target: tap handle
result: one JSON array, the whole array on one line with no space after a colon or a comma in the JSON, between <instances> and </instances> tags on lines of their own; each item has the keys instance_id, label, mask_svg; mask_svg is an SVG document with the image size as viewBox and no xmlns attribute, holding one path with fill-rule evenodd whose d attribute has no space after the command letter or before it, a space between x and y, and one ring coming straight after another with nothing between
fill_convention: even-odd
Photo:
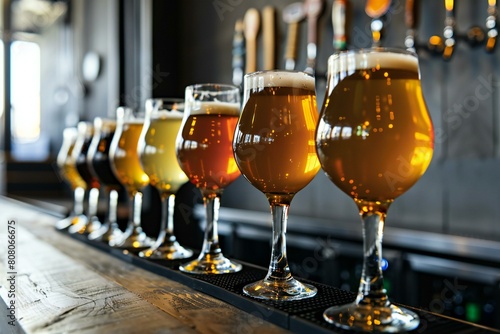
<instances>
[{"instance_id":1,"label":"tap handle","mask_svg":"<svg viewBox=\"0 0 500 334\"><path fill-rule=\"evenodd\" d=\"M347 47L346 24L346 20L347 0L334 0L332 7L332 21L334 37L333 40L333 45L335 50L345 50Z\"/></svg>"},{"instance_id":2,"label":"tap handle","mask_svg":"<svg viewBox=\"0 0 500 334\"><path fill-rule=\"evenodd\" d=\"M455 27L454 4L454 0L445 0L446 17L445 20L445 27L443 31L444 40L444 44L443 59L447 60L451 59L454 50L455 44L455 33L454 31Z\"/></svg>"},{"instance_id":3,"label":"tap handle","mask_svg":"<svg viewBox=\"0 0 500 334\"><path fill-rule=\"evenodd\" d=\"M487 37L486 48L487 52L493 52L495 48L497 36L498 36L497 19L497 15L498 17L497 11L496 0L488 0L488 16L486 22L486 28L488 29L487 33Z\"/></svg>"}]
</instances>

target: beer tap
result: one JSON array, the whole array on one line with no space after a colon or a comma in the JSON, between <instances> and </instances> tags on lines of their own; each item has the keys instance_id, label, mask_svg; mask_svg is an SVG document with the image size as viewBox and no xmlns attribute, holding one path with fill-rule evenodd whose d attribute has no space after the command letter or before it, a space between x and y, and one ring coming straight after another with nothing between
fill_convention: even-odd
<instances>
[{"instance_id":1,"label":"beer tap","mask_svg":"<svg viewBox=\"0 0 500 334\"><path fill-rule=\"evenodd\" d=\"M234 85L239 86L241 85L243 78L244 66L244 62L245 44L243 31L244 29L244 25L243 20L240 19L235 22L235 29L233 37L232 63L233 71L233 76L232 81Z\"/></svg>"},{"instance_id":2,"label":"beer tap","mask_svg":"<svg viewBox=\"0 0 500 334\"><path fill-rule=\"evenodd\" d=\"M416 15L415 0L406 0L405 11L405 23L407 30L406 37L404 43L408 51L416 52L415 32L416 22Z\"/></svg>"},{"instance_id":3,"label":"beer tap","mask_svg":"<svg viewBox=\"0 0 500 334\"><path fill-rule=\"evenodd\" d=\"M496 44L496 40L498 35L497 24L497 15L496 0L488 0L488 16L486 22L486 28L488 29L487 36L488 36L486 46L486 50L489 52L493 52Z\"/></svg>"},{"instance_id":4,"label":"beer tap","mask_svg":"<svg viewBox=\"0 0 500 334\"><path fill-rule=\"evenodd\" d=\"M371 25L370 24L372 34L373 44L374 47L380 46L380 41L381 41L383 25L384 25L382 18L387 12L391 4L391 0L368 0L365 7L365 11L368 16L372 18Z\"/></svg>"},{"instance_id":5,"label":"beer tap","mask_svg":"<svg viewBox=\"0 0 500 334\"><path fill-rule=\"evenodd\" d=\"M244 34L246 42L246 67L245 69L246 73L256 72L256 62L257 55L256 44L256 40L260 25L260 16L258 10L254 8L249 8L245 14L244 19Z\"/></svg>"},{"instance_id":6,"label":"beer tap","mask_svg":"<svg viewBox=\"0 0 500 334\"><path fill-rule=\"evenodd\" d=\"M443 31L443 35L445 39L444 42L443 58L448 61L452 56L454 50L455 44L454 27L455 29L454 5L454 0L445 0L446 17L445 20L445 27Z\"/></svg>"},{"instance_id":7,"label":"beer tap","mask_svg":"<svg viewBox=\"0 0 500 334\"><path fill-rule=\"evenodd\" d=\"M268 70L275 69L275 51L276 47L275 36L275 8L271 6L265 6L262 11L262 20L263 48L263 62L264 64L263 69Z\"/></svg>"},{"instance_id":8,"label":"beer tap","mask_svg":"<svg viewBox=\"0 0 500 334\"><path fill-rule=\"evenodd\" d=\"M333 40L333 46L335 50L345 50L347 47L346 24L346 20L347 0L334 0L332 7L332 21L334 37Z\"/></svg>"},{"instance_id":9,"label":"beer tap","mask_svg":"<svg viewBox=\"0 0 500 334\"><path fill-rule=\"evenodd\" d=\"M298 38L299 22L305 18L305 12L304 7L302 2L297 2L289 5L284 8L283 13L283 21L288 24L287 39L285 54L285 69L289 70L293 70L295 67L295 63L297 46Z\"/></svg>"},{"instance_id":10,"label":"beer tap","mask_svg":"<svg viewBox=\"0 0 500 334\"><path fill-rule=\"evenodd\" d=\"M483 43L485 38L485 34L482 28L478 26L473 26L467 31L466 36L466 40L470 46L474 47L479 45Z\"/></svg>"},{"instance_id":11,"label":"beer tap","mask_svg":"<svg viewBox=\"0 0 500 334\"><path fill-rule=\"evenodd\" d=\"M318 19L322 11L323 7L323 0L305 0L304 4L304 8L307 18L308 29L307 48L307 66L305 72L309 73L314 74L315 70L317 50L317 25Z\"/></svg>"}]
</instances>

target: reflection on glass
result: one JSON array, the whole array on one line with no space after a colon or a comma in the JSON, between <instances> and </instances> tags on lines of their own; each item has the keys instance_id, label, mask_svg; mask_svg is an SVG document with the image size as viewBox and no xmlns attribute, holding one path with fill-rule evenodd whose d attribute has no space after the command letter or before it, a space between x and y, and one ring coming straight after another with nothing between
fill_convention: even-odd
<instances>
[{"instance_id":1,"label":"reflection on glass","mask_svg":"<svg viewBox=\"0 0 500 334\"><path fill-rule=\"evenodd\" d=\"M138 150L142 167L150 179L151 184L159 191L161 200L161 224L159 236L153 246L146 250L139 253L139 256L154 259L166 259L170 260L190 258L194 252L181 246L174 235L174 213L175 195L181 186L189 180L180 167L177 161L175 144L177 135L182 122L184 105L184 101L180 99L151 99L146 102L146 118L139 141Z\"/></svg>"},{"instance_id":2,"label":"reflection on glass","mask_svg":"<svg viewBox=\"0 0 500 334\"><path fill-rule=\"evenodd\" d=\"M381 265L382 253L382 236L387 210L392 202L416 183L426 170L431 160L433 152L433 128L422 93L417 56L411 52L379 49L347 52L331 55L328 65L328 93L322 108L316 139L318 156L323 169L335 185L355 201L363 222L364 254L363 270L357 297L352 304L331 307L324 312L324 319L340 327L364 331L395 332L412 330L418 326L419 320L417 314L390 303L384 288ZM337 129L350 129L347 136Z\"/></svg>"},{"instance_id":3,"label":"reflection on glass","mask_svg":"<svg viewBox=\"0 0 500 334\"><path fill-rule=\"evenodd\" d=\"M236 161L242 174L251 184L265 194L270 204L273 221L272 250L270 264L266 278L243 287L245 294L256 298L280 301L297 300L314 296L317 291L315 287L297 281L292 275L288 263L286 251L286 231L289 206L295 194L307 185L316 175L320 167L315 148L315 130L318 117L314 77L302 72L282 71L266 71L247 74L244 79L244 88L243 109L236 130L233 145Z\"/></svg>"},{"instance_id":4,"label":"reflection on glass","mask_svg":"<svg viewBox=\"0 0 500 334\"><path fill-rule=\"evenodd\" d=\"M130 202L130 215L128 225L121 238L110 240L109 245L132 250L142 250L151 246L153 242L142 229L141 224L142 196L142 191L149 183L149 178L142 168L137 152L138 141L144 122L144 115L139 113L134 113L133 109L121 107L117 109L117 127L111 143L109 155L113 172L122 185L124 186L128 194Z\"/></svg>"},{"instance_id":5,"label":"reflection on glass","mask_svg":"<svg viewBox=\"0 0 500 334\"><path fill-rule=\"evenodd\" d=\"M180 266L180 271L196 274L219 274L236 272L241 270L242 266L230 260L223 255L219 244L217 226L220 198L224 188L234 181L240 174L233 157L232 142L235 126L238 119L240 104L239 90L236 86L213 84L201 84L187 87L185 94L185 108L183 122L177 138L176 150L179 163L191 182L201 191L206 209L206 224L202 251L197 259Z\"/></svg>"}]
</instances>

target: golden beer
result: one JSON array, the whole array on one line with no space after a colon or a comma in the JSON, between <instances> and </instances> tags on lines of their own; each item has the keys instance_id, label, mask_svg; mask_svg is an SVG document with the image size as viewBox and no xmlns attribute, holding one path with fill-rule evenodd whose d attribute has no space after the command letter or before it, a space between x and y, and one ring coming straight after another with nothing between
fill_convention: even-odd
<instances>
[{"instance_id":1,"label":"golden beer","mask_svg":"<svg viewBox=\"0 0 500 334\"><path fill-rule=\"evenodd\" d=\"M334 183L343 191L355 199L369 201L380 201L393 200L411 187L423 174L430 163L433 152L433 128L423 97L419 75L417 59L408 55L380 54L367 54L364 63L362 67L354 69L347 75L339 80L325 101L318 127L317 151L323 169Z\"/></svg>"},{"instance_id":2,"label":"golden beer","mask_svg":"<svg viewBox=\"0 0 500 334\"><path fill-rule=\"evenodd\" d=\"M79 187L85 189L87 185L78 172L76 168L76 162L72 155L73 150L75 146L77 136L77 132L76 128L65 128L63 134L63 143L59 152L57 156L57 164L60 175L73 191Z\"/></svg>"},{"instance_id":3,"label":"golden beer","mask_svg":"<svg viewBox=\"0 0 500 334\"><path fill-rule=\"evenodd\" d=\"M132 122L134 121L124 123L122 128L118 129L112 141L110 150L111 164L113 171L121 184L125 186L129 194L133 194L147 186L149 183L149 178L142 168L139 159L137 151L138 140L142 130L143 122Z\"/></svg>"},{"instance_id":4,"label":"golden beer","mask_svg":"<svg viewBox=\"0 0 500 334\"><path fill-rule=\"evenodd\" d=\"M240 173L233 156L232 143L235 129L239 114L239 104L211 102L204 102L199 104L199 109L190 113L186 120L177 140L177 155L180 166L193 184L200 188L207 190L218 190L224 188L238 177Z\"/></svg>"},{"instance_id":5,"label":"golden beer","mask_svg":"<svg viewBox=\"0 0 500 334\"><path fill-rule=\"evenodd\" d=\"M182 123L182 119L183 115L180 113L178 117L161 118L151 119L148 130L145 135L144 146L140 151L140 159L143 169L150 178L151 184L157 188L160 192L175 193L188 179L186 175L180 167L177 161L176 150L176 138Z\"/></svg>"},{"instance_id":6,"label":"golden beer","mask_svg":"<svg viewBox=\"0 0 500 334\"><path fill-rule=\"evenodd\" d=\"M315 132L318 115L316 103L315 84L314 77L303 72L271 70L246 74L244 78L244 88L243 109L236 128L233 144L235 159L242 174L252 185L265 194L269 202L272 216L272 248L269 268L266 276L262 279L244 286L243 291L246 295L260 299L278 301L290 301L313 297L318 292L314 286L302 283L293 277L287 260L285 235L290 204L295 194L307 185L315 176L320 167L315 150Z\"/></svg>"},{"instance_id":7,"label":"golden beer","mask_svg":"<svg viewBox=\"0 0 500 334\"><path fill-rule=\"evenodd\" d=\"M267 87L251 93L245 104L235 133L234 152L237 163L242 173L256 188L265 193L281 193L292 194L297 192L307 185L315 176L320 167L315 148L315 132L318 116L313 78L309 78L309 86L303 89L302 84L276 87Z\"/></svg>"}]
</instances>

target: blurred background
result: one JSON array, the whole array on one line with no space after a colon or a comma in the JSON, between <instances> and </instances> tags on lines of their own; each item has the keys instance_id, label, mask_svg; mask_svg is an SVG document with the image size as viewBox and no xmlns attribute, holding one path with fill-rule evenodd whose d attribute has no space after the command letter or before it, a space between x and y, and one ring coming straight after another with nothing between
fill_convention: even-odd
<instances>
[{"instance_id":1,"label":"blurred background","mask_svg":"<svg viewBox=\"0 0 500 334\"><path fill-rule=\"evenodd\" d=\"M71 192L58 176L55 158L62 142L62 129L97 116L111 117L119 104L142 109L149 97L183 97L186 85L204 82L233 83L233 39L236 21L242 19L249 8L261 9L270 5L275 9L275 68L284 68L288 25L283 19L284 10L294 0L64 0L2 0L0 58L0 193L7 196L71 206ZM446 22L450 23L450 0L394 0L383 16L382 45L404 48L408 32L409 5L413 8L416 49L420 59L423 90L435 127L435 153L429 170L412 189L395 201L389 212L385 233L386 285L392 298L406 304L500 328L500 68L499 47L491 48L496 36L491 25L495 0L460 0L454 4L453 44L447 44ZM289 257L296 275L353 290L357 289L361 257L360 223L355 204L320 172L310 185L300 192L292 203L288 237ZM241 177L226 189L222 198L221 231L225 253L266 267L269 259L270 217L265 197ZM327 58L334 52L332 16L333 0L325 0L318 21L316 84L319 107L325 94ZM366 0L345 0L347 47L352 48L370 47L372 43L372 19L365 11ZM296 69L306 68L308 24L305 19L299 22ZM199 194L187 185L183 197L193 211L179 217L198 224ZM257 34L257 69L262 69L266 46L261 33ZM145 213L154 216L154 194L148 194ZM199 247L188 232L177 236Z\"/></svg>"}]
</instances>

